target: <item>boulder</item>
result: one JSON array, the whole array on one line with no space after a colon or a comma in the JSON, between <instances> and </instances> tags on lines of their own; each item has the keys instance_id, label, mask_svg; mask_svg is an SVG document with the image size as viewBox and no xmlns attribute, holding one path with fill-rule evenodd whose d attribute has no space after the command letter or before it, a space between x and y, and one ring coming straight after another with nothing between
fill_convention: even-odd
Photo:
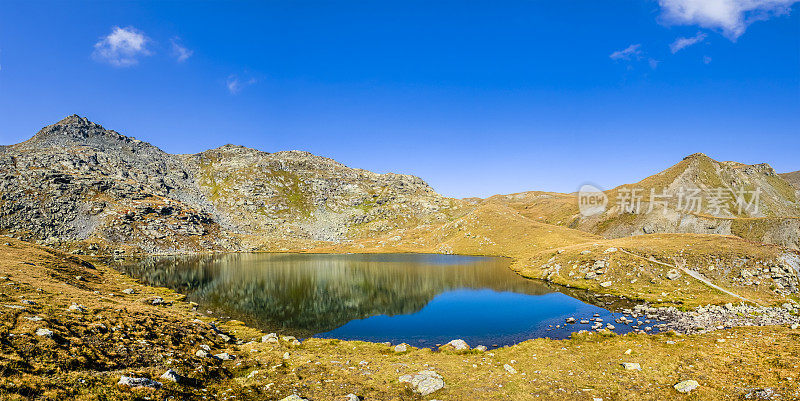
<instances>
[{"instance_id":1,"label":"boulder","mask_svg":"<svg viewBox=\"0 0 800 401\"><path fill-rule=\"evenodd\" d=\"M446 344L440 347L440 349L452 349L456 351L465 351L470 349L469 345L463 340L461 339L456 339L452 340Z\"/></svg>"},{"instance_id":2,"label":"boulder","mask_svg":"<svg viewBox=\"0 0 800 401\"><path fill-rule=\"evenodd\" d=\"M162 387L161 383L148 378L138 378L125 376L121 376L121 377L117 384L119 386L124 386L132 388L143 388L158 389Z\"/></svg>"},{"instance_id":3,"label":"boulder","mask_svg":"<svg viewBox=\"0 0 800 401\"><path fill-rule=\"evenodd\" d=\"M683 393L688 393L700 386L699 385L698 381L692 380L686 380L676 384L673 386L678 392Z\"/></svg>"},{"instance_id":4,"label":"boulder","mask_svg":"<svg viewBox=\"0 0 800 401\"><path fill-rule=\"evenodd\" d=\"M443 388L445 384L443 380L442 376L433 371L427 370L418 372L416 375L404 375L399 378L400 382L410 383L414 391L423 396L426 396Z\"/></svg>"}]
</instances>

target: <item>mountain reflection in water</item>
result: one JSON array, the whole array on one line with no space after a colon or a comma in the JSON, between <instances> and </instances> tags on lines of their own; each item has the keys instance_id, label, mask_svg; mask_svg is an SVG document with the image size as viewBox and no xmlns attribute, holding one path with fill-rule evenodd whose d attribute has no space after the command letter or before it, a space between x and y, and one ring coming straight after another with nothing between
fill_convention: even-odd
<instances>
[{"instance_id":1,"label":"mountain reflection in water","mask_svg":"<svg viewBox=\"0 0 800 401\"><path fill-rule=\"evenodd\" d=\"M266 331L276 331L301 337L317 336L378 341L412 341L420 344L438 342L450 335L497 343L510 343L530 337L564 336L570 331L565 329L551 333L548 325L564 325L564 316L585 313L609 312L560 293L542 283L522 278L510 270L506 259L442 255L410 254L236 254L151 257L119 264L118 268L149 285L168 287L184 294L217 316L225 315Z\"/></svg>"}]
</instances>

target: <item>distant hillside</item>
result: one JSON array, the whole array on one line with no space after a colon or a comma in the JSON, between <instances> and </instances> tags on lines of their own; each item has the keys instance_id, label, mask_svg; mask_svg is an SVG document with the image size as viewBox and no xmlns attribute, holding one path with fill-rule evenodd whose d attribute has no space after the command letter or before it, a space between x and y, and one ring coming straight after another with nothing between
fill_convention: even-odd
<instances>
[{"instance_id":1,"label":"distant hillside","mask_svg":"<svg viewBox=\"0 0 800 401\"><path fill-rule=\"evenodd\" d=\"M250 249L268 243L275 249L288 240L287 246L296 247L316 241L342 241L448 219L464 202L441 197L418 177L395 174L378 174L348 167L329 159L298 151L267 153L243 147L228 145L194 155L170 155L152 145L107 129L84 118L74 115L44 128L28 141L0 149L0 230L24 238L54 243L65 241L87 241L110 247L125 244L150 252Z\"/></svg>"},{"instance_id":2,"label":"distant hillside","mask_svg":"<svg viewBox=\"0 0 800 401\"><path fill-rule=\"evenodd\" d=\"M794 171L796 172L786 173L780 174L780 176L798 190L800 190L800 171Z\"/></svg>"},{"instance_id":3,"label":"distant hillside","mask_svg":"<svg viewBox=\"0 0 800 401\"><path fill-rule=\"evenodd\" d=\"M484 203L500 203L511 207L527 217L548 223L570 227L612 238L655 233L690 233L736 235L755 241L779 244L797 249L800 245L800 199L796 190L783 176L779 175L767 164L749 165L733 162L718 162L703 154L692 154L672 167L633 184L627 184L604 192L608 200L606 212L586 217L580 213L577 194L559 194L536 192L494 196L486 199ZM701 200L692 203L692 198Z\"/></svg>"}]
</instances>

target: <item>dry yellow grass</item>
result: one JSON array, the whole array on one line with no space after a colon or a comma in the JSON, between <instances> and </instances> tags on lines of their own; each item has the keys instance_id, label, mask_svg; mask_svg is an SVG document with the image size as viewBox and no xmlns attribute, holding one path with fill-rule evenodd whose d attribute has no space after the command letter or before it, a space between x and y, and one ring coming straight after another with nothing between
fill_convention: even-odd
<instances>
[{"instance_id":1,"label":"dry yellow grass","mask_svg":"<svg viewBox=\"0 0 800 401\"><path fill-rule=\"evenodd\" d=\"M297 346L251 342L263 334L238 322L223 322L217 326L234 339L226 343L208 324L196 322L197 315L180 295L166 289L147 287L99 263L92 267L77 258L11 239L11 246L0 247L0 276L8 277L2 284L2 326L0 332L0 399L170 399L278 399L295 393L313 400L333 400L351 392L369 400L405 400L422 399L397 379L403 374L432 369L443 376L446 387L425 398L445 400L551 400L604 398L652 400L675 399L717 400L742 397L755 389L772 388L787 399L800 398L796 375L800 364L800 331L781 327L740 328L694 336L646 335L578 334L567 340L538 339L488 352L440 352L413 348L397 355L386 345L353 341L310 339ZM114 385L121 375L157 378L169 367L197 382L180 384L164 381L163 389L131 391ZM200 344L210 345L214 353L225 351L237 356L237 360L221 362L193 356ZM671 386L685 379L697 380L701 386L689 395L678 394ZM52 340L31 334L43 326L55 331ZM640 363L642 371L624 371L621 362ZM169 305L155 306L142 301L161 296ZM86 306L86 313L66 310L73 301ZM134 288L138 294L122 294L124 288ZM36 301L36 305L23 304L22 299ZM517 373L503 368L508 363ZM37 315L42 321L25 319Z\"/></svg>"}]
</instances>

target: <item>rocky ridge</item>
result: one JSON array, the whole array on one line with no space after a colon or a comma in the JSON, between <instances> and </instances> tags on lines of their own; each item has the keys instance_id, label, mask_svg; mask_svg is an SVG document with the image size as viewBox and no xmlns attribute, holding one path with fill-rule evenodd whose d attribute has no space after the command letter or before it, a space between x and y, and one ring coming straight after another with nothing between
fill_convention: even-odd
<instances>
[{"instance_id":1,"label":"rocky ridge","mask_svg":"<svg viewBox=\"0 0 800 401\"><path fill-rule=\"evenodd\" d=\"M719 162L701 153L688 156L670 168L632 184L626 184L604 192L608 203L604 212L589 216L582 215L579 210L577 193L565 194L530 192L490 197L483 203L497 203L511 206L525 216L552 224L565 226L597 234L607 238L619 238L637 235L661 233L685 233L735 235L750 240L781 245L795 249L800 249L800 196L791 179L795 173L779 174L767 163L751 165L734 162ZM688 201L694 194L702 199L696 207ZM740 208L735 199L742 190L744 202ZM756 203L754 192L757 188L759 192Z\"/></svg>"},{"instance_id":2,"label":"rocky ridge","mask_svg":"<svg viewBox=\"0 0 800 401\"><path fill-rule=\"evenodd\" d=\"M150 144L105 128L75 114L44 128L28 141L0 148L0 230L22 238L54 244L79 240L93 244L87 252L107 253L123 244L149 253L186 251L251 249L258 247L241 239L257 235L261 244L272 238L292 238L307 241L344 241L411 225L443 219L456 208L458 202L438 195L421 179L407 175L374 173L348 167L329 159L298 151L271 153L230 145L193 155L171 155Z\"/></svg>"}]
</instances>

